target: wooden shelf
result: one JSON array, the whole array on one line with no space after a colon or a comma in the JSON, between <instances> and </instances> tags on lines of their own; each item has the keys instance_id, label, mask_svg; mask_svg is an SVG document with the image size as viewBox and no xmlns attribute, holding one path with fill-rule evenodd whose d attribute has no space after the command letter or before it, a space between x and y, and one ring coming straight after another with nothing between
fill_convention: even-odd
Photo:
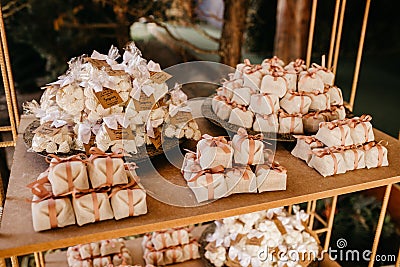
<instances>
[{"instance_id":1,"label":"wooden shelf","mask_svg":"<svg viewBox=\"0 0 400 267\"><path fill-rule=\"evenodd\" d=\"M235 195L198 207L186 208L168 205L151 197L147 197L149 213L143 216L125 219L120 221L110 220L80 227L74 226L38 233L33 230L30 204L25 200L31 198L31 193L25 186L36 178L38 174L46 169L46 164L41 156L27 152L20 133L17 143L0 232L0 258L20 255L100 240L149 232L171 227L175 227L219 219L230 216L313 200L383 186L389 184L400 182L400 167L399 163L400 147L400 142L393 138L375 129L376 140L388 140L389 160L391 166L374 169L353 171L342 175L324 178L302 161L291 156L289 151L280 145L277 146L276 160L288 169L287 191L269 192L258 194L245 194ZM166 159L161 157L156 160L157 169L169 180L176 183L183 183L183 179L180 174L178 169L170 165ZM203 133L220 134L216 128L202 118L199 122ZM142 181L146 184L151 184L154 173L146 173L145 167L140 174ZM187 189L187 195L180 195L179 197L190 199L191 191ZM152 186L157 187L157 183Z\"/></svg>"}]
</instances>

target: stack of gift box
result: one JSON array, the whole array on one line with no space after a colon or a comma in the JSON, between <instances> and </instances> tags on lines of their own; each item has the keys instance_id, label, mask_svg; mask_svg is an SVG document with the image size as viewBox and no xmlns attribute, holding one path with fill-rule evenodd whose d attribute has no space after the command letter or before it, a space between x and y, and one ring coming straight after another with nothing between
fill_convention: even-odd
<instances>
[{"instance_id":1,"label":"stack of gift box","mask_svg":"<svg viewBox=\"0 0 400 267\"><path fill-rule=\"evenodd\" d=\"M103 240L99 242L96 242L74 246L67 249L67 259L69 267L121 267L130 266L133 264L133 260L129 250L125 247L125 241L122 239L113 239L109 240Z\"/></svg>"},{"instance_id":2,"label":"stack of gift box","mask_svg":"<svg viewBox=\"0 0 400 267\"><path fill-rule=\"evenodd\" d=\"M304 65L304 61L299 59L286 65L277 57L264 60L261 65L254 65L248 60L236 66L236 72L229 75L229 80L225 80L222 86L217 91L217 95L213 98L212 105L213 110L219 118L233 124L259 132L278 133L285 134L292 133L296 134L313 133L317 131L319 122L345 118L346 114L343 105L342 91L334 83L334 75L332 71L324 66L324 59L321 67L315 63L309 69Z\"/></svg>"},{"instance_id":3,"label":"stack of gift box","mask_svg":"<svg viewBox=\"0 0 400 267\"><path fill-rule=\"evenodd\" d=\"M292 151L292 155L305 161L311 167L317 170L323 177L344 173L348 171L365 168L372 168L388 166L387 150L383 141L376 142L374 136L372 124L370 122L372 117L368 115L363 115L360 117L355 117L351 119L337 120L330 122L320 122L319 129L315 136L297 136L297 143L295 147Z\"/></svg>"},{"instance_id":4,"label":"stack of gift box","mask_svg":"<svg viewBox=\"0 0 400 267\"><path fill-rule=\"evenodd\" d=\"M205 256L215 267L228 266L241 266L246 267L250 266L254 267L259 266L307 266L315 259L319 256L319 242L317 237L305 227L309 216L304 211L300 211L298 207L294 206L294 214L289 214L282 208L271 209L266 211L252 213L226 218L219 221L215 221L216 227L214 232L206 237L207 244L205 248Z\"/></svg>"},{"instance_id":5,"label":"stack of gift box","mask_svg":"<svg viewBox=\"0 0 400 267\"><path fill-rule=\"evenodd\" d=\"M140 50L131 42L125 49L121 62L116 62L120 55L117 48L112 46L107 56L94 51L90 56L84 55L70 60L67 72L56 81L46 86L40 104L34 101L25 105L26 110L35 114L40 120L40 127L36 129L32 142L32 150L36 152L57 153L67 153L73 150L84 151L94 145L104 151L115 151L123 147L126 152L136 154L139 148L148 145L161 146L161 136L162 126L166 123L175 124L168 130L168 138L183 138L199 140L201 134L195 122L191 121L190 125L182 123L191 119L191 110L186 104L187 98L178 85L169 93L166 82L171 76L161 70L160 65L152 61L147 62L142 56Z\"/></svg>"},{"instance_id":6,"label":"stack of gift box","mask_svg":"<svg viewBox=\"0 0 400 267\"><path fill-rule=\"evenodd\" d=\"M197 152L188 152L185 156L181 171L189 187L193 192L198 202L202 202L221 198L228 195L238 193L253 193L286 189L286 169L273 160L273 154L271 150L265 148L262 135L250 136L244 128L240 128L229 143L225 137L213 137L209 135L204 135L197 145Z\"/></svg>"},{"instance_id":7,"label":"stack of gift box","mask_svg":"<svg viewBox=\"0 0 400 267\"><path fill-rule=\"evenodd\" d=\"M125 164L123 160L124 154L120 151L106 153L96 148L90 148L91 155L88 159L82 154L61 158L55 155L48 155L49 168L39 176L37 180L29 185L33 193L32 208L33 225L35 232L75 224L82 225L115 218L117 220L127 217L141 215L147 213L146 193L139 183L139 178L136 174L134 163Z\"/></svg>"},{"instance_id":8,"label":"stack of gift box","mask_svg":"<svg viewBox=\"0 0 400 267\"><path fill-rule=\"evenodd\" d=\"M142 244L144 252L143 257L146 263L151 265L160 266L183 262L199 258L199 245L196 240L191 234L191 229L185 227L183 228L178 228L155 232L147 234L144 236Z\"/></svg>"}]
</instances>

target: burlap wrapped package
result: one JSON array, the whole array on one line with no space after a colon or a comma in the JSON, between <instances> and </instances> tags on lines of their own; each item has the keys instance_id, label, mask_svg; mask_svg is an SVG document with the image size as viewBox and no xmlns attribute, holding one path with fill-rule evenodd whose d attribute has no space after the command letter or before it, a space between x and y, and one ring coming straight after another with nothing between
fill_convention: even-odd
<instances>
[{"instance_id":1,"label":"burlap wrapped package","mask_svg":"<svg viewBox=\"0 0 400 267\"><path fill-rule=\"evenodd\" d=\"M240 87L242 88L238 88L234 89L232 98L231 100L239 105L248 106L250 102L250 97L253 92L254 94L254 89L252 89L249 87Z\"/></svg>"},{"instance_id":2,"label":"burlap wrapped package","mask_svg":"<svg viewBox=\"0 0 400 267\"><path fill-rule=\"evenodd\" d=\"M167 249L164 253L164 262L166 265L175 263L182 262L184 261L183 252L181 247L174 247Z\"/></svg>"},{"instance_id":3,"label":"burlap wrapped package","mask_svg":"<svg viewBox=\"0 0 400 267\"><path fill-rule=\"evenodd\" d=\"M49 171L48 178L52 186L53 194L57 196L66 193L71 192L75 189L79 191L80 190L85 190L89 189L89 185L86 166L82 159L87 157L84 155L76 155L69 157L65 158L61 158L55 155L50 155L47 159L51 158Z\"/></svg>"},{"instance_id":4,"label":"burlap wrapped package","mask_svg":"<svg viewBox=\"0 0 400 267\"><path fill-rule=\"evenodd\" d=\"M231 114L233 107L229 103L230 100L226 98L219 96L215 96L212 100L212 108L217 117L223 120L228 120Z\"/></svg>"},{"instance_id":5,"label":"burlap wrapped package","mask_svg":"<svg viewBox=\"0 0 400 267\"><path fill-rule=\"evenodd\" d=\"M263 77L262 68L260 65L252 65L246 58L245 60L245 65L242 70L243 74L243 77L244 81L243 86L252 88L253 89L257 91L261 90L260 89L262 77Z\"/></svg>"},{"instance_id":6,"label":"burlap wrapped package","mask_svg":"<svg viewBox=\"0 0 400 267\"><path fill-rule=\"evenodd\" d=\"M309 110L315 111L319 111L328 110L331 108L330 103L330 96L326 93L308 93L307 95L310 97L311 101L311 103L309 107Z\"/></svg>"},{"instance_id":7,"label":"burlap wrapped package","mask_svg":"<svg viewBox=\"0 0 400 267\"><path fill-rule=\"evenodd\" d=\"M59 198L55 199L51 198L43 200L39 202L39 198L34 195L32 206L31 204L32 213L33 227L36 232L42 231L55 228L61 228L66 226L75 224L75 219L74 212L72 208L71 201L67 198Z\"/></svg>"},{"instance_id":8,"label":"burlap wrapped package","mask_svg":"<svg viewBox=\"0 0 400 267\"><path fill-rule=\"evenodd\" d=\"M257 193L257 191L256 176L248 166L246 167L236 167L231 169L227 169L226 172L226 181L228 188L228 190L229 194L244 193Z\"/></svg>"},{"instance_id":9,"label":"burlap wrapped package","mask_svg":"<svg viewBox=\"0 0 400 267\"><path fill-rule=\"evenodd\" d=\"M121 239L110 239L108 240L102 240L100 243L100 250L101 256L106 256L120 253L122 249L125 245L124 241Z\"/></svg>"},{"instance_id":10,"label":"burlap wrapped package","mask_svg":"<svg viewBox=\"0 0 400 267\"><path fill-rule=\"evenodd\" d=\"M153 250L145 249L143 257L147 265L161 266L165 265L164 258L164 253L161 251L155 251Z\"/></svg>"},{"instance_id":11,"label":"burlap wrapped package","mask_svg":"<svg viewBox=\"0 0 400 267\"><path fill-rule=\"evenodd\" d=\"M287 134L291 133L296 134L303 134L304 132L302 118L302 114L289 114L281 110L279 113L279 133L283 134Z\"/></svg>"},{"instance_id":12,"label":"burlap wrapped package","mask_svg":"<svg viewBox=\"0 0 400 267\"><path fill-rule=\"evenodd\" d=\"M342 154L346 164L346 169L348 170L352 170L361 169L366 167L365 162L365 154L363 150L356 147L357 146L352 146L345 150Z\"/></svg>"},{"instance_id":13,"label":"burlap wrapped package","mask_svg":"<svg viewBox=\"0 0 400 267\"><path fill-rule=\"evenodd\" d=\"M122 248L120 253L113 256L112 259L112 263L114 266L127 265L131 265L133 264L133 260L131 255L128 249L126 248Z\"/></svg>"},{"instance_id":14,"label":"burlap wrapped package","mask_svg":"<svg viewBox=\"0 0 400 267\"><path fill-rule=\"evenodd\" d=\"M185 155L181 169L181 173L186 181L191 179L195 174L202 170L202 169L198 162L197 158L196 153L189 151L191 152L186 153Z\"/></svg>"},{"instance_id":15,"label":"burlap wrapped package","mask_svg":"<svg viewBox=\"0 0 400 267\"><path fill-rule=\"evenodd\" d=\"M328 148L322 149L317 149L312 150L312 157L308 165L318 171L321 175L325 177L334 175L338 174L342 174L346 172L346 164L341 151L337 151L337 152L333 149Z\"/></svg>"},{"instance_id":16,"label":"burlap wrapped package","mask_svg":"<svg viewBox=\"0 0 400 267\"><path fill-rule=\"evenodd\" d=\"M344 107L345 106L331 106L331 107L330 111L325 111L324 113L328 116L329 120L329 121L340 120L344 120L346 117L346 111Z\"/></svg>"},{"instance_id":17,"label":"burlap wrapped package","mask_svg":"<svg viewBox=\"0 0 400 267\"><path fill-rule=\"evenodd\" d=\"M89 178L91 182L93 188L99 188L105 186L109 186L123 184L129 183L125 171L123 159L123 155L122 151L118 151L111 153L106 153L95 147L92 147L90 150L91 155L89 159L88 166L88 170Z\"/></svg>"},{"instance_id":18,"label":"burlap wrapped package","mask_svg":"<svg viewBox=\"0 0 400 267\"><path fill-rule=\"evenodd\" d=\"M369 115L363 115L360 117L356 117L349 120L350 133L354 144L362 144L373 141L375 139L372 125L370 122L373 118Z\"/></svg>"},{"instance_id":19,"label":"burlap wrapped package","mask_svg":"<svg viewBox=\"0 0 400 267\"><path fill-rule=\"evenodd\" d=\"M225 168L230 168L232 165L233 148L227 141L224 137L213 137L207 134L206 134L202 136L202 138L197 145L197 157L200 165L202 169L207 169L222 165Z\"/></svg>"},{"instance_id":20,"label":"burlap wrapped package","mask_svg":"<svg viewBox=\"0 0 400 267\"><path fill-rule=\"evenodd\" d=\"M260 89L261 93L263 93L278 96L276 97L282 98L286 93L288 89L288 83L284 75L284 71L273 71L270 75L268 74L263 77L262 80Z\"/></svg>"},{"instance_id":21,"label":"burlap wrapped package","mask_svg":"<svg viewBox=\"0 0 400 267\"><path fill-rule=\"evenodd\" d=\"M297 140L296 146L294 148L291 152L292 155L303 160L308 164L311 159L312 155L311 156L312 149L316 148L320 148L324 147L323 143L316 139L315 136L308 136L296 135L294 136Z\"/></svg>"},{"instance_id":22,"label":"burlap wrapped package","mask_svg":"<svg viewBox=\"0 0 400 267\"><path fill-rule=\"evenodd\" d=\"M104 257L94 258L93 261L93 267L106 267L110 266L111 263L112 265L111 257L107 256L109 257Z\"/></svg>"},{"instance_id":23,"label":"burlap wrapped package","mask_svg":"<svg viewBox=\"0 0 400 267\"><path fill-rule=\"evenodd\" d=\"M288 91L288 93L281 99L279 103L280 107L284 109L287 113L292 114L296 113L307 114L309 110L311 103L311 98L303 92Z\"/></svg>"},{"instance_id":24,"label":"burlap wrapped package","mask_svg":"<svg viewBox=\"0 0 400 267\"><path fill-rule=\"evenodd\" d=\"M278 97L274 95L262 94L255 94L251 96L251 98L249 108L250 111L252 111L257 114L265 115L269 115L275 113L279 110L279 99Z\"/></svg>"},{"instance_id":25,"label":"burlap wrapped package","mask_svg":"<svg viewBox=\"0 0 400 267\"><path fill-rule=\"evenodd\" d=\"M151 245L154 249L158 251L160 250L174 246L175 241L172 239L170 230L167 230L163 231L153 232L151 235L151 240L150 238L151 244Z\"/></svg>"},{"instance_id":26,"label":"burlap wrapped package","mask_svg":"<svg viewBox=\"0 0 400 267\"><path fill-rule=\"evenodd\" d=\"M282 166L275 162L271 165L258 165L256 169L256 176L257 188L259 193L267 191L273 191L286 190L287 173L286 169Z\"/></svg>"},{"instance_id":27,"label":"burlap wrapped package","mask_svg":"<svg viewBox=\"0 0 400 267\"><path fill-rule=\"evenodd\" d=\"M186 244L182 246L183 254L184 261L193 260L191 259L196 259L200 258L199 251L199 244L196 242L192 242L188 244Z\"/></svg>"},{"instance_id":28,"label":"burlap wrapped package","mask_svg":"<svg viewBox=\"0 0 400 267\"><path fill-rule=\"evenodd\" d=\"M318 75L321 79L325 85L333 86L335 76L331 69L326 68L325 66L321 66L313 62L312 67L311 69L310 67L310 71L313 72L315 71L316 75Z\"/></svg>"},{"instance_id":29,"label":"burlap wrapped package","mask_svg":"<svg viewBox=\"0 0 400 267\"><path fill-rule=\"evenodd\" d=\"M137 216L142 215L147 213L146 195L146 191L140 187L138 185L136 181L132 181L126 185L115 186L112 190L110 197L111 206L114 214L114 218L117 220L128 217Z\"/></svg>"},{"instance_id":30,"label":"burlap wrapped package","mask_svg":"<svg viewBox=\"0 0 400 267\"><path fill-rule=\"evenodd\" d=\"M263 155L264 144L262 141L264 136L261 134L255 136L247 134L247 131L243 128L239 128L237 134L233 137L232 142L232 146L234 150L234 159L235 163L245 165L249 165L264 164L264 153Z\"/></svg>"},{"instance_id":31,"label":"burlap wrapped package","mask_svg":"<svg viewBox=\"0 0 400 267\"><path fill-rule=\"evenodd\" d=\"M226 196L228 192L227 184L225 178L224 169L221 165L213 168L201 171L191 179L188 181L188 185L195 195L198 202L202 202L215 199L218 199Z\"/></svg>"},{"instance_id":32,"label":"burlap wrapped package","mask_svg":"<svg viewBox=\"0 0 400 267\"><path fill-rule=\"evenodd\" d=\"M113 218L113 214L108 197L107 193L97 193L93 192L88 194L74 197L72 201L74 209L77 222L78 225L81 226L85 224L101 221L111 219Z\"/></svg>"},{"instance_id":33,"label":"burlap wrapped package","mask_svg":"<svg viewBox=\"0 0 400 267\"><path fill-rule=\"evenodd\" d=\"M350 133L350 129L346 121L335 120L337 121L325 122L320 123L318 133L317 131L316 138L329 147L340 146L349 146L354 144Z\"/></svg>"},{"instance_id":34,"label":"burlap wrapped package","mask_svg":"<svg viewBox=\"0 0 400 267\"><path fill-rule=\"evenodd\" d=\"M100 256L100 247L98 242L95 242L91 243L78 245L79 252L81 259L89 259L95 257Z\"/></svg>"},{"instance_id":35,"label":"burlap wrapped package","mask_svg":"<svg viewBox=\"0 0 400 267\"><path fill-rule=\"evenodd\" d=\"M319 131L319 124L322 122L326 122L330 121L328 112L310 112L302 117L303 124L303 128L305 133L314 134Z\"/></svg>"},{"instance_id":36,"label":"burlap wrapped package","mask_svg":"<svg viewBox=\"0 0 400 267\"><path fill-rule=\"evenodd\" d=\"M275 113L269 115L265 115L255 114L255 120L253 126L253 130L255 131L267 133L277 133L279 129L279 124L278 115Z\"/></svg>"},{"instance_id":37,"label":"burlap wrapped package","mask_svg":"<svg viewBox=\"0 0 400 267\"><path fill-rule=\"evenodd\" d=\"M287 91L296 91L297 89L297 75L296 71L285 71L283 77L286 80L287 84Z\"/></svg>"},{"instance_id":38,"label":"burlap wrapped package","mask_svg":"<svg viewBox=\"0 0 400 267\"><path fill-rule=\"evenodd\" d=\"M315 71L309 72L311 71L302 71L299 76L298 87L298 91L311 92L318 91L316 92L323 93L324 91L324 87L325 87L324 83L321 78L317 75Z\"/></svg>"},{"instance_id":39,"label":"burlap wrapped package","mask_svg":"<svg viewBox=\"0 0 400 267\"><path fill-rule=\"evenodd\" d=\"M329 95L331 105L339 105L339 106L343 105L343 97L341 89L336 86L328 86L327 88L326 86L324 92L328 95Z\"/></svg>"},{"instance_id":40,"label":"burlap wrapped package","mask_svg":"<svg viewBox=\"0 0 400 267\"><path fill-rule=\"evenodd\" d=\"M174 246L178 246L186 244L188 244L190 239L189 232L187 228L176 228L178 229L173 229L170 233L173 245Z\"/></svg>"},{"instance_id":41,"label":"burlap wrapped package","mask_svg":"<svg viewBox=\"0 0 400 267\"><path fill-rule=\"evenodd\" d=\"M228 122L242 127L250 129L252 127L253 121L253 113L245 108L244 106L236 106L232 111L229 118Z\"/></svg>"},{"instance_id":42,"label":"burlap wrapped package","mask_svg":"<svg viewBox=\"0 0 400 267\"><path fill-rule=\"evenodd\" d=\"M232 99L233 94L233 90L243 87L244 80L242 79L244 78L237 78L239 79L224 80L221 87L217 89L217 95L224 96L230 99Z\"/></svg>"},{"instance_id":43,"label":"burlap wrapped package","mask_svg":"<svg viewBox=\"0 0 400 267\"><path fill-rule=\"evenodd\" d=\"M363 146L363 150L365 151L365 162L366 166L368 169L373 168L385 166L388 166L389 164L387 157L388 152L386 147L381 144L381 142L369 142Z\"/></svg>"}]
</instances>

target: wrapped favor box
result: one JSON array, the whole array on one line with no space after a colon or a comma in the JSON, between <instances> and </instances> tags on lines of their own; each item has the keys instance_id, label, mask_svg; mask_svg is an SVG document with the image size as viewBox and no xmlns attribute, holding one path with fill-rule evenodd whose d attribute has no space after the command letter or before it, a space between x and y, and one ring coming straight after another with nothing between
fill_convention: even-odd
<instances>
[{"instance_id":1,"label":"wrapped favor box","mask_svg":"<svg viewBox=\"0 0 400 267\"><path fill-rule=\"evenodd\" d=\"M236 167L231 169L227 169L226 172L226 180L229 193L229 194L244 193L257 193L257 191L256 176L248 166L246 167Z\"/></svg>"},{"instance_id":2,"label":"wrapped favor box","mask_svg":"<svg viewBox=\"0 0 400 267\"><path fill-rule=\"evenodd\" d=\"M278 164L274 163L273 166L265 165L261 165L257 166L256 170L256 174L257 188L259 193L267 191L273 191L286 190L286 184L287 178L286 169Z\"/></svg>"},{"instance_id":3,"label":"wrapped favor box","mask_svg":"<svg viewBox=\"0 0 400 267\"><path fill-rule=\"evenodd\" d=\"M110 239L108 240L102 240L100 243L100 250L101 256L106 256L120 253L122 249L125 245L123 241L118 239Z\"/></svg>"},{"instance_id":4,"label":"wrapped favor box","mask_svg":"<svg viewBox=\"0 0 400 267\"><path fill-rule=\"evenodd\" d=\"M329 149L314 149L312 157L308 165L318 171L324 177L338 174L342 174L346 172L347 168L346 167L346 163L341 152L341 151L336 152L332 151L328 148Z\"/></svg>"},{"instance_id":5,"label":"wrapped favor box","mask_svg":"<svg viewBox=\"0 0 400 267\"><path fill-rule=\"evenodd\" d=\"M311 98L303 93L299 92L289 91L288 92L280 101L280 107L284 109L287 113L291 114L298 113L303 114L307 114L309 110L311 103Z\"/></svg>"},{"instance_id":6,"label":"wrapped favor box","mask_svg":"<svg viewBox=\"0 0 400 267\"><path fill-rule=\"evenodd\" d=\"M233 109L229 117L229 118L228 122L232 124L236 125L249 129L252 127L253 123L253 112L252 112L244 107L243 106L239 106L234 108Z\"/></svg>"},{"instance_id":7,"label":"wrapped favor box","mask_svg":"<svg viewBox=\"0 0 400 267\"><path fill-rule=\"evenodd\" d=\"M325 86L323 80L317 75L316 75L315 71L302 71L299 76L298 87L298 91L309 92L318 92L322 93L324 92L324 88Z\"/></svg>"},{"instance_id":8,"label":"wrapped favor box","mask_svg":"<svg viewBox=\"0 0 400 267\"><path fill-rule=\"evenodd\" d=\"M267 133L277 133L279 129L279 124L278 115L275 113L269 115L265 115L255 114L255 120L253 126L253 130L255 131Z\"/></svg>"},{"instance_id":9,"label":"wrapped favor box","mask_svg":"<svg viewBox=\"0 0 400 267\"><path fill-rule=\"evenodd\" d=\"M212 101L212 108L217 117L223 120L228 120L231 114L233 108L229 103L228 105L227 99L225 99L220 96L215 96Z\"/></svg>"},{"instance_id":10,"label":"wrapped favor box","mask_svg":"<svg viewBox=\"0 0 400 267\"><path fill-rule=\"evenodd\" d=\"M283 134L287 134L291 133L296 134L303 134L304 132L302 118L302 114L288 114L282 111L279 114L279 133Z\"/></svg>"},{"instance_id":11,"label":"wrapped favor box","mask_svg":"<svg viewBox=\"0 0 400 267\"><path fill-rule=\"evenodd\" d=\"M328 122L324 122L320 123L318 132L316 134L316 138L329 147L340 146L348 146L354 144L352 138L351 139L350 127L348 126L346 121L337 120L337 121Z\"/></svg>"},{"instance_id":12,"label":"wrapped favor box","mask_svg":"<svg viewBox=\"0 0 400 267\"><path fill-rule=\"evenodd\" d=\"M276 71L272 71L271 75L265 75L262 79L260 90L263 94L264 93L277 96L277 97L282 98L286 93L288 89L288 84L283 72Z\"/></svg>"},{"instance_id":13,"label":"wrapped favor box","mask_svg":"<svg viewBox=\"0 0 400 267\"><path fill-rule=\"evenodd\" d=\"M100 248L99 243L95 242L91 243L85 244L82 244L77 246L79 250L80 258L83 259L90 259L94 257L100 256Z\"/></svg>"},{"instance_id":14,"label":"wrapped favor box","mask_svg":"<svg viewBox=\"0 0 400 267\"><path fill-rule=\"evenodd\" d=\"M263 136L261 135L253 136L247 134L247 131L243 128L239 128L237 134L233 137L232 141L232 145L234 150L234 160L236 164L249 165L264 164L264 153L263 155L264 143L262 142Z\"/></svg>"},{"instance_id":15,"label":"wrapped favor box","mask_svg":"<svg viewBox=\"0 0 400 267\"><path fill-rule=\"evenodd\" d=\"M360 117L356 117L349 120L350 134L354 144L362 144L374 141L374 136L372 124L370 122L373 118L369 115L363 115Z\"/></svg>"},{"instance_id":16,"label":"wrapped favor box","mask_svg":"<svg viewBox=\"0 0 400 267\"><path fill-rule=\"evenodd\" d=\"M365 162L365 152L361 149L354 147L355 148L346 149L343 153L343 157L345 161L347 170L352 170L361 169L366 167Z\"/></svg>"},{"instance_id":17,"label":"wrapped favor box","mask_svg":"<svg viewBox=\"0 0 400 267\"><path fill-rule=\"evenodd\" d=\"M262 94L253 94L251 97L250 103L249 110L257 114L265 115L269 115L278 112L279 108L279 99L278 97L274 95Z\"/></svg>"},{"instance_id":18,"label":"wrapped favor box","mask_svg":"<svg viewBox=\"0 0 400 267\"><path fill-rule=\"evenodd\" d=\"M231 101L244 106L248 106L250 102L250 97L254 90L248 87L240 87L242 88L238 88L234 89L233 94Z\"/></svg>"},{"instance_id":19,"label":"wrapped favor box","mask_svg":"<svg viewBox=\"0 0 400 267\"><path fill-rule=\"evenodd\" d=\"M111 219L113 218L113 212L111 208L107 193L97 193L93 192L88 194L76 197L73 197L72 201L77 222L78 225L81 226L85 224Z\"/></svg>"},{"instance_id":20,"label":"wrapped favor box","mask_svg":"<svg viewBox=\"0 0 400 267\"><path fill-rule=\"evenodd\" d=\"M210 200L218 199L226 196L228 192L227 184L225 178L224 170L222 169L215 172L215 173L203 171L200 172L190 180L188 182L188 186L193 192L198 202L202 202Z\"/></svg>"},{"instance_id":21,"label":"wrapped favor box","mask_svg":"<svg viewBox=\"0 0 400 267\"><path fill-rule=\"evenodd\" d=\"M315 136L306 136L296 135L293 137L297 138L297 142L295 147L294 148L291 153L294 156L303 160L308 164L311 159L312 155L311 153L313 148L320 148L324 147L323 143L316 139Z\"/></svg>"},{"instance_id":22,"label":"wrapped favor box","mask_svg":"<svg viewBox=\"0 0 400 267\"><path fill-rule=\"evenodd\" d=\"M230 168L232 165L233 148L227 141L224 137L214 137L207 135L203 135L202 139L198 142L197 147L197 158L200 165L202 169L206 169L213 168L219 166L226 168Z\"/></svg>"},{"instance_id":23,"label":"wrapped favor box","mask_svg":"<svg viewBox=\"0 0 400 267\"><path fill-rule=\"evenodd\" d=\"M368 169L373 168L385 166L388 166L389 164L387 157L387 152L388 154L387 148L379 143L373 142L369 142L363 146L363 150L365 151L365 162L366 166Z\"/></svg>"},{"instance_id":24,"label":"wrapped favor box","mask_svg":"<svg viewBox=\"0 0 400 267\"><path fill-rule=\"evenodd\" d=\"M110 201L114 216L115 219L118 220L123 218L142 215L147 213L146 194L145 190L141 188L135 183L126 187L116 187L112 189Z\"/></svg>"}]
</instances>

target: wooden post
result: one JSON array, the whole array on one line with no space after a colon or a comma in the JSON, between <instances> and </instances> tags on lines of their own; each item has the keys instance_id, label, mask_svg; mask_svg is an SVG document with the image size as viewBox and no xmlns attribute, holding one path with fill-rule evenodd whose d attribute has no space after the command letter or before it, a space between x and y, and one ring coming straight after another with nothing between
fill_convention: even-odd
<instances>
[{"instance_id":1,"label":"wooden post","mask_svg":"<svg viewBox=\"0 0 400 267\"><path fill-rule=\"evenodd\" d=\"M219 52L221 59L221 63L226 64L233 67L241 61L241 52L243 41L243 34L246 28L246 21L249 4L249 0L224 0L224 23L221 37L220 41Z\"/></svg>"},{"instance_id":2,"label":"wooden post","mask_svg":"<svg viewBox=\"0 0 400 267\"><path fill-rule=\"evenodd\" d=\"M310 14L311 0L278 0L277 9L276 31L274 49L274 54L286 62L300 58L305 58L308 34Z\"/></svg>"}]
</instances>

